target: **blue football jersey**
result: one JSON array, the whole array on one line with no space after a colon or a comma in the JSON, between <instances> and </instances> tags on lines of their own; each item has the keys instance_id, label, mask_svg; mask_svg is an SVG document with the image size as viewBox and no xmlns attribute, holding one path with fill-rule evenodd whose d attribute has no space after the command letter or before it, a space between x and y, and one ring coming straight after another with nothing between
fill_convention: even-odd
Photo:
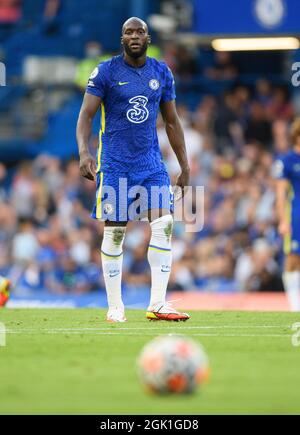
<instances>
[{"instance_id":1,"label":"blue football jersey","mask_svg":"<svg viewBox=\"0 0 300 435\"><path fill-rule=\"evenodd\" d=\"M174 78L171 71L165 63L148 57L145 64L141 67L133 67L125 62L123 55L119 55L101 64L93 72L88 83L86 92L102 99L101 112L101 119L100 140L98 154L98 171L105 171L140 172L164 168L158 141L156 126L160 103L176 99Z\"/></svg>"},{"instance_id":2,"label":"blue football jersey","mask_svg":"<svg viewBox=\"0 0 300 435\"><path fill-rule=\"evenodd\" d=\"M277 160L275 165L276 177L278 179L285 179L289 181L292 189L292 201L293 207L300 207L300 154L293 151L290 151L289 153Z\"/></svg>"}]
</instances>

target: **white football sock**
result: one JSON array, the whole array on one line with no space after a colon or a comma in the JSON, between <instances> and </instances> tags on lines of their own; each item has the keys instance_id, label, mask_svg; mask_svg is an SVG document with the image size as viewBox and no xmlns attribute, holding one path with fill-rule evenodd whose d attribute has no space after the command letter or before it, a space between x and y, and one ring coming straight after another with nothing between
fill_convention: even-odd
<instances>
[{"instance_id":1,"label":"white football sock","mask_svg":"<svg viewBox=\"0 0 300 435\"><path fill-rule=\"evenodd\" d=\"M104 279L106 287L107 299L109 308L121 308L125 306L122 301L121 288L123 254L122 249L126 231L125 227L105 227L103 241L101 249L101 255Z\"/></svg>"},{"instance_id":2,"label":"white football sock","mask_svg":"<svg viewBox=\"0 0 300 435\"><path fill-rule=\"evenodd\" d=\"M299 312L300 310L300 274L299 270L294 272L285 272L283 275L283 279L285 288L289 302L291 311L294 312Z\"/></svg>"},{"instance_id":3,"label":"white football sock","mask_svg":"<svg viewBox=\"0 0 300 435\"><path fill-rule=\"evenodd\" d=\"M151 223L152 236L150 242L148 253L148 259L151 269L151 293L150 308L159 303L165 303L167 288L171 270L172 259L171 242L173 226L173 219L171 215L166 215L161 218L156 220Z\"/></svg>"}]
</instances>

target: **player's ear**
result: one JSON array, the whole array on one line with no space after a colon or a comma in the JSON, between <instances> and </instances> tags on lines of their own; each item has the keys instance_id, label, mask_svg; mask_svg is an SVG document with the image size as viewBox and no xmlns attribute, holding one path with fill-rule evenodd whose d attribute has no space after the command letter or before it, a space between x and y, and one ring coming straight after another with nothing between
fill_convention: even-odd
<instances>
[{"instance_id":1,"label":"player's ear","mask_svg":"<svg viewBox=\"0 0 300 435\"><path fill-rule=\"evenodd\" d=\"M121 36L121 45L123 45L123 36Z\"/></svg>"},{"instance_id":2,"label":"player's ear","mask_svg":"<svg viewBox=\"0 0 300 435\"><path fill-rule=\"evenodd\" d=\"M151 44L152 40L151 39L151 35L148 35L148 44Z\"/></svg>"}]
</instances>

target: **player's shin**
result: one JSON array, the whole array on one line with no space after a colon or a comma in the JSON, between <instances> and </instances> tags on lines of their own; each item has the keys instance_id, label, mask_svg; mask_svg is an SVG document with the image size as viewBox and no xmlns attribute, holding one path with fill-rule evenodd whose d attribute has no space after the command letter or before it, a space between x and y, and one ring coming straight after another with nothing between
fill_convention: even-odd
<instances>
[{"instance_id":1,"label":"player's shin","mask_svg":"<svg viewBox=\"0 0 300 435\"><path fill-rule=\"evenodd\" d=\"M164 303L166 298L166 293L171 270L172 258L171 243L173 224L173 219L171 215L166 215L161 218L156 220L151 223L152 236L150 242L148 253L148 259L151 270L151 293L150 308L160 303Z\"/></svg>"},{"instance_id":2,"label":"player's shin","mask_svg":"<svg viewBox=\"0 0 300 435\"><path fill-rule=\"evenodd\" d=\"M294 271L292 272L284 272L283 277L284 285L288 299L290 307L291 312L300 312L300 271Z\"/></svg>"},{"instance_id":3,"label":"player's shin","mask_svg":"<svg viewBox=\"0 0 300 435\"><path fill-rule=\"evenodd\" d=\"M123 244L125 236L125 227L105 227L101 252L103 272L107 295L108 305L110 309L118 308L124 308L121 292L122 269L123 259Z\"/></svg>"}]
</instances>

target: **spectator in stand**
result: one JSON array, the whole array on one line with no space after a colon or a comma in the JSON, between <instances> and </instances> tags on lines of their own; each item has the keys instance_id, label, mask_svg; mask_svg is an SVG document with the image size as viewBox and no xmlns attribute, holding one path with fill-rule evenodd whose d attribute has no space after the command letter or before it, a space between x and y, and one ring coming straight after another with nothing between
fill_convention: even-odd
<instances>
[{"instance_id":1,"label":"spectator in stand","mask_svg":"<svg viewBox=\"0 0 300 435\"><path fill-rule=\"evenodd\" d=\"M94 69L98 66L99 63L109 59L112 56L109 54L104 54L103 49L101 45L98 41L89 41L85 47L85 58L79 62L76 69L75 84L79 88L81 92L85 91L89 78Z\"/></svg>"},{"instance_id":2,"label":"spectator in stand","mask_svg":"<svg viewBox=\"0 0 300 435\"><path fill-rule=\"evenodd\" d=\"M268 107L271 102L272 96L272 87L269 81L263 78L260 79L259 78L255 84L255 99L265 107L265 108Z\"/></svg>"},{"instance_id":3,"label":"spectator in stand","mask_svg":"<svg viewBox=\"0 0 300 435\"><path fill-rule=\"evenodd\" d=\"M28 218L32 217L34 209L34 178L32 165L28 161L24 161L20 166L19 170L13 179L11 199L13 205L18 215L22 218Z\"/></svg>"},{"instance_id":4,"label":"spectator in stand","mask_svg":"<svg viewBox=\"0 0 300 435\"><path fill-rule=\"evenodd\" d=\"M227 92L222 99L221 103L218 106L216 112L213 129L216 137L217 148L218 152L222 153L228 149L233 148L233 143L232 130L233 126L237 124L238 118L238 102L234 94L230 92Z\"/></svg>"},{"instance_id":5,"label":"spectator in stand","mask_svg":"<svg viewBox=\"0 0 300 435\"><path fill-rule=\"evenodd\" d=\"M279 268L273 258L274 254L267 241L263 239L258 239L254 244L251 256L252 266L251 264L252 271L246 283L246 291L270 291L271 288L273 292L274 291L283 291L283 285Z\"/></svg>"},{"instance_id":6,"label":"spectator in stand","mask_svg":"<svg viewBox=\"0 0 300 435\"><path fill-rule=\"evenodd\" d=\"M267 107L267 112L270 120L275 120L279 120L278 119L287 121L291 121L294 115L294 111L291 103L288 97L288 93L286 89L281 87L276 87L273 92L269 103Z\"/></svg>"},{"instance_id":7,"label":"spectator in stand","mask_svg":"<svg viewBox=\"0 0 300 435\"><path fill-rule=\"evenodd\" d=\"M213 126L213 120L215 112L217 108L217 104L216 100L213 96L207 95L203 97L201 102L198 106L194 114L193 118L195 125L196 129L198 130L200 134L207 136L212 134Z\"/></svg>"},{"instance_id":8,"label":"spectator in stand","mask_svg":"<svg viewBox=\"0 0 300 435\"><path fill-rule=\"evenodd\" d=\"M169 42L165 44L163 50L163 56L164 60L172 71L174 75L175 74L177 73L177 48L176 44L172 43L173 42Z\"/></svg>"},{"instance_id":9,"label":"spectator in stand","mask_svg":"<svg viewBox=\"0 0 300 435\"><path fill-rule=\"evenodd\" d=\"M61 0L46 0L45 5L44 14L44 18L46 21L50 21L55 19L57 16L59 12L59 10L61 6Z\"/></svg>"},{"instance_id":10,"label":"spectator in stand","mask_svg":"<svg viewBox=\"0 0 300 435\"><path fill-rule=\"evenodd\" d=\"M231 53L227 52L214 52L214 64L210 67L205 69L204 75L211 79L216 80L233 80L237 77L238 73L238 68L233 62Z\"/></svg>"},{"instance_id":11,"label":"spectator in stand","mask_svg":"<svg viewBox=\"0 0 300 435\"><path fill-rule=\"evenodd\" d=\"M157 60L162 60L162 52L159 46L152 43L148 48L147 52L147 56L150 57L155 58Z\"/></svg>"},{"instance_id":12,"label":"spectator in stand","mask_svg":"<svg viewBox=\"0 0 300 435\"><path fill-rule=\"evenodd\" d=\"M247 142L255 141L261 144L262 147L266 149L270 149L272 140L272 133L271 124L270 120L266 117L266 112L262 104L256 101L252 102L250 115L245 132L245 137Z\"/></svg>"},{"instance_id":13,"label":"spectator in stand","mask_svg":"<svg viewBox=\"0 0 300 435\"><path fill-rule=\"evenodd\" d=\"M284 154L288 152L290 144L289 141L289 126L287 122L288 121L280 120L275 120L272 125L273 143L273 147L275 155L275 156L279 157Z\"/></svg>"},{"instance_id":14,"label":"spectator in stand","mask_svg":"<svg viewBox=\"0 0 300 435\"><path fill-rule=\"evenodd\" d=\"M60 15L59 17L62 7L62 0L46 0L45 5L43 17L43 21L42 28L43 32L47 35L51 35L59 32L61 23L60 22Z\"/></svg>"},{"instance_id":15,"label":"spectator in stand","mask_svg":"<svg viewBox=\"0 0 300 435\"><path fill-rule=\"evenodd\" d=\"M0 0L0 24L12 24L17 22L21 17L21 0Z\"/></svg>"},{"instance_id":16,"label":"spectator in stand","mask_svg":"<svg viewBox=\"0 0 300 435\"><path fill-rule=\"evenodd\" d=\"M147 261L147 245L142 244L142 245L137 246L133 249L131 262L128 270L125 276L125 281L130 285L137 286L141 286L150 285L151 280L150 275L150 270L149 265Z\"/></svg>"},{"instance_id":17,"label":"spectator in stand","mask_svg":"<svg viewBox=\"0 0 300 435\"><path fill-rule=\"evenodd\" d=\"M16 25L20 20L22 15L21 6L21 0L0 0L0 43L8 38L12 35ZM3 56L0 52L0 61L3 60Z\"/></svg>"},{"instance_id":18,"label":"spectator in stand","mask_svg":"<svg viewBox=\"0 0 300 435\"><path fill-rule=\"evenodd\" d=\"M249 116L251 103L250 102L250 93L249 89L245 86L238 86L233 90L233 94L236 101L236 113L241 124L244 125L244 124Z\"/></svg>"},{"instance_id":19,"label":"spectator in stand","mask_svg":"<svg viewBox=\"0 0 300 435\"><path fill-rule=\"evenodd\" d=\"M196 54L185 46L181 45L178 46L176 59L177 62L175 70L178 77L183 81L189 81L198 73L198 68Z\"/></svg>"}]
</instances>

